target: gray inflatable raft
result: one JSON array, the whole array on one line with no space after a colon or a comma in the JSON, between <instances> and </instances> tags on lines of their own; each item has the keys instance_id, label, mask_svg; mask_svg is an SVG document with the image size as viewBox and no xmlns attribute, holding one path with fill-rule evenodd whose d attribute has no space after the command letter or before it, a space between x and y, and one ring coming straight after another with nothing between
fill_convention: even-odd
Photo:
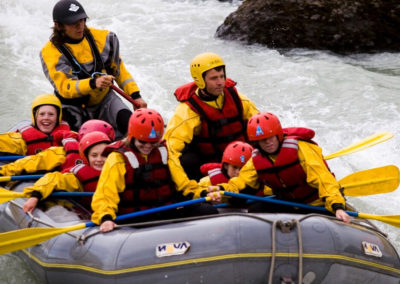
<instances>
[{"instance_id":1,"label":"gray inflatable raft","mask_svg":"<svg viewBox=\"0 0 400 284\"><path fill-rule=\"evenodd\" d=\"M306 215L284 214L252 214L241 212L227 212L219 215L171 221L156 222L123 227L106 234L98 233L98 227L88 228L60 235L33 247L15 252L28 263L43 283L96 283L273 283L383 283L400 283L400 259L396 251L384 235L366 222L345 224L327 216L314 214ZM68 208L59 205L50 207L49 202L35 210L32 217L22 212L21 207L26 199L18 199L14 201L0 205L0 231L4 232L28 227L67 226L88 221L89 216L87 212L73 201L62 201ZM17 185L14 189L20 191L30 183L25 182Z\"/></svg>"}]
</instances>

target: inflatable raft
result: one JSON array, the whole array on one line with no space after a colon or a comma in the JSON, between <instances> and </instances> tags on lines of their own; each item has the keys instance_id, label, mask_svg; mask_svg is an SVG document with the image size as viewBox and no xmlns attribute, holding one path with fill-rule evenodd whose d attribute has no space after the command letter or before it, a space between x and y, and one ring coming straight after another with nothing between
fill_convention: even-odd
<instances>
[{"instance_id":1,"label":"inflatable raft","mask_svg":"<svg viewBox=\"0 0 400 284\"><path fill-rule=\"evenodd\" d=\"M315 214L304 215L288 214L251 214L244 212L228 212L218 215L194 218L127 225L106 234L99 233L97 226L59 235L38 245L15 252L27 262L43 283L97 283L290 283L400 283L400 260L398 254L385 235L366 221L361 220L348 225L327 216ZM0 231L5 232L30 227L60 227L69 226L89 220L89 213L73 200L50 200L45 202L30 215L24 214L21 208L26 199L16 199L0 205ZM13 190L20 191L31 182L23 182L14 185Z\"/></svg>"}]
</instances>

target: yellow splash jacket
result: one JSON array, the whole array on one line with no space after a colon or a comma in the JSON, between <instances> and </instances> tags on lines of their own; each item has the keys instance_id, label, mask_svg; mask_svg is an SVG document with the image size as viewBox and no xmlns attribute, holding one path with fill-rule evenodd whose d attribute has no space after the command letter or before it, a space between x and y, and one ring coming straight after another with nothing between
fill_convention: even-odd
<instances>
[{"instance_id":1,"label":"yellow splash jacket","mask_svg":"<svg viewBox=\"0 0 400 284\"><path fill-rule=\"evenodd\" d=\"M333 204L338 204L345 205L345 200L340 192L340 185L338 182L326 166L323 160L322 151L320 147L314 144L303 141L298 141L298 156L300 164L306 175L306 181L310 187L318 189L319 199L312 202L311 205L323 205L330 211L334 211L332 207ZM256 169L253 163L253 157L243 166L238 177L232 178L228 183L220 184L223 188L223 190L237 193L244 189L246 185L256 189L260 186ZM276 156L269 155L269 159L275 160ZM267 195L268 187L264 187L264 194Z\"/></svg>"},{"instance_id":2,"label":"yellow splash jacket","mask_svg":"<svg viewBox=\"0 0 400 284\"><path fill-rule=\"evenodd\" d=\"M169 154L168 164L169 166L172 178L176 185L178 191L182 192L184 196L192 196L192 198L199 198L203 189L198 184L196 180L190 180L183 169L179 159L186 144L190 144L192 141L194 136L200 133L201 120L200 115L193 111L185 102L180 102L169 122L164 137L166 141ZM256 107L246 96L239 94L243 108L243 119L247 121L249 119L255 114L259 112ZM220 95L215 101L205 101L205 103L218 110L222 109L224 102L224 95Z\"/></svg>"},{"instance_id":3,"label":"yellow splash jacket","mask_svg":"<svg viewBox=\"0 0 400 284\"><path fill-rule=\"evenodd\" d=\"M48 41L41 51L40 55L43 71L57 93L66 99L74 99L86 97L88 98L87 106L93 106L99 104L110 90L110 88L98 89L92 89L89 83L91 77L80 79L72 72L74 71L70 61L57 49L51 41ZM108 74L115 76L117 84L129 95L140 91L131 74L127 70L119 54L119 42L117 37L113 32L91 28L89 28L99 52L103 62L109 66L113 74ZM78 43L65 43L65 45L79 64L87 70L93 70L94 60L90 45L86 37ZM105 69L101 72L106 73Z\"/></svg>"}]
</instances>

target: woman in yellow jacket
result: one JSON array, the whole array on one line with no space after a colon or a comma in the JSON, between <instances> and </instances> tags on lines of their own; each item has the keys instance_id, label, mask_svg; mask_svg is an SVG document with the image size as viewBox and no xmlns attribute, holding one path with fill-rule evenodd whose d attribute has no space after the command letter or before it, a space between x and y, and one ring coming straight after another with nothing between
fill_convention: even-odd
<instances>
[{"instance_id":1,"label":"woman in yellow jacket","mask_svg":"<svg viewBox=\"0 0 400 284\"><path fill-rule=\"evenodd\" d=\"M36 97L33 101L31 107L31 122L18 128L15 132L9 132L0 134L0 153L3 153L19 155L32 155L40 152L52 146L60 146L63 135L70 132L69 126L66 122L61 120L62 114L60 101L56 96L49 94L44 94Z\"/></svg>"},{"instance_id":2,"label":"woman in yellow jacket","mask_svg":"<svg viewBox=\"0 0 400 284\"><path fill-rule=\"evenodd\" d=\"M51 147L37 154L28 156L17 160L14 162L6 164L0 167L0 174L4 176L9 176L18 175L24 173L31 174L40 171L49 171L58 169L58 170L62 171L72 167L82 162L82 159L79 153L79 142L85 134L97 131L103 132L110 137L111 141L115 141L115 132L111 125L104 121L95 119L92 119L87 121L82 125L77 134L71 131L58 133L57 138L60 142L61 146L55 147Z\"/></svg>"},{"instance_id":3,"label":"woman in yellow jacket","mask_svg":"<svg viewBox=\"0 0 400 284\"><path fill-rule=\"evenodd\" d=\"M91 118L97 118L109 122L117 132L117 138L121 138L126 132L131 111L113 91L110 87L114 79L120 87L133 98L139 107L146 107L146 102L141 98L138 86L120 58L118 38L113 32L86 27L87 14L81 4L74 0L64 0L57 2L53 9L53 17L54 25L52 37L41 50L40 56L44 73L54 88L56 94L60 99L63 105L63 114L73 130L77 131L83 122Z\"/></svg>"},{"instance_id":4,"label":"woman in yellow jacket","mask_svg":"<svg viewBox=\"0 0 400 284\"><path fill-rule=\"evenodd\" d=\"M134 112L130 118L127 137L110 145L103 153L108 156L101 174L92 202L93 213L91 218L94 223L99 224L102 232L112 231L116 225L113 221L118 213L123 214L168 204L176 202L176 189L171 179L169 168L167 163L168 153L165 144L161 140L164 127L164 122L161 116L157 111L150 109L139 109ZM179 209L174 209L157 214L140 218L141 221L157 218L171 218L219 213L211 204L196 204Z\"/></svg>"},{"instance_id":5,"label":"woman in yellow jacket","mask_svg":"<svg viewBox=\"0 0 400 284\"><path fill-rule=\"evenodd\" d=\"M350 217L345 211L345 200L340 192L340 185L328 168L323 158L321 148L305 137L293 136L284 136L279 119L273 113L261 113L255 115L249 120L247 130L249 140L254 142L255 149L252 157L241 170L238 177L233 178L227 183L221 184L217 187L210 187L209 191L222 190L238 193L247 186L257 189L262 185L268 186L277 197L284 200L305 203L312 205L325 205L326 209L335 213L336 217L346 222L350 222ZM269 210L272 205L258 203L253 211ZM221 199L220 195L208 194L217 201Z\"/></svg>"},{"instance_id":6,"label":"woman in yellow jacket","mask_svg":"<svg viewBox=\"0 0 400 284\"><path fill-rule=\"evenodd\" d=\"M166 140L169 152L169 165L173 179L179 192L188 199L201 197L202 189L198 186L198 181L202 176L199 169L202 164L210 162L220 162L225 146L236 140L245 141L247 120L258 111L255 105L245 96L237 91L235 82L226 77L225 63L220 56L214 53L207 52L198 55L191 60L190 71L194 81L180 87L175 91L175 95L180 102L168 123L164 139Z\"/></svg>"},{"instance_id":7,"label":"woman in yellow jacket","mask_svg":"<svg viewBox=\"0 0 400 284\"><path fill-rule=\"evenodd\" d=\"M106 158L102 154L106 146L111 143L110 137L104 133L99 131L93 131L83 136L79 143L79 153L83 161L84 162L61 172L54 172L46 174L33 185L24 189L24 193L26 193L30 196L24 205L23 210L26 212L32 212L36 207L39 201L45 199L55 190L61 190L71 192L81 191L90 192L94 192L97 185L98 177L99 177ZM90 209L91 198L87 198L82 200L82 205Z\"/></svg>"}]
</instances>

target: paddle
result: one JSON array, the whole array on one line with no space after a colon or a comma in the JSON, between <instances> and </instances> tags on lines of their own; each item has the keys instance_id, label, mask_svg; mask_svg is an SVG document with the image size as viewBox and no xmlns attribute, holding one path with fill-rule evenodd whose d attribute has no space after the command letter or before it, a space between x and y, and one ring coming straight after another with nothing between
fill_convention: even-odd
<instances>
[{"instance_id":1,"label":"paddle","mask_svg":"<svg viewBox=\"0 0 400 284\"><path fill-rule=\"evenodd\" d=\"M399 184L399 168L393 165L388 165L390 166L385 166L356 172L345 177L338 181L344 189L344 196L361 196L379 194L392 192L398 188Z\"/></svg>"},{"instance_id":2,"label":"paddle","mask_svg":"<svg viewBox=\"0 0 400 284\"><path fill-rule=\"evenodd\" d=\"M17 198L26 198L30 197L30 194L22 192L16 192L5 189L0 187L0 204L4 203ZM80 197L91 196L95 193L91 192L67 192L61 191L63 192L54 192L49 196L54 197L60 198L67 197Z\"/></svg>"},{"instance_id":3,"label":"paddle","mask_svg":"<svg viewBox=\"0 0 400 284\"><path fill-rule=\"evenodd\" d=\"M0 156L0 161L12 161L26 157L24 156L18 155L15 155L11 156Z\"/></svg>"},{"instance_id":4,"label":"paddle","mask_svg":"<svg viewBox=\"0 0 400 284\"><path fill-rule=\"evenodd\" d=\"M324 159L327 160L337 157L349 154L356 152L385 141L392 138L394 134L390 132L380 132L367 137L359 141L354 143L349 146L329 155L325 156Z\"/></svg>"},{"instance_id":5,"label":"paddle","mask_svg":"<svg viewBox=\"0 0 400 284\"><path fill-rule=\"evenodd\" d=\"M45 175L41 174L39 175L29 175L11 176L0 176L0 182L14 181L17 180L27 180L38 179L44 176Z\"/></svg>"},{"instance_id":6,"label":"paddle","mask_svg":"<svg viewBox=\"0 0 400 284\"><path fill-rule=\"evenodd\" d=\"M390 165L377 168L356 172L345 177L339 181L346 196L362 196L386 193L396 190L399 185L399 170L396 166ZM14 192L0 187L0 204L17 198L23 198L30 196L22 192ZM53 192L50 197L73 197L92 196L94 192L66 192ZM26 179L31 179L41 177L41 175L29 175L27 176L15 176L9 178ZM223 207L228 205L219 204L215 207Z\"/></svg>"},{"instance_id":7,"label":"paddle","mask_svg":"<svg viewBox=\"0 0 400 284\"><path fill-rule=\"evenodd\" d=\"M302 208L315 211L320 211L329 212L325 207L317 206L313 206L305 204L300 203L281 200L275 199L266 199L261 197L245 194L222 191L220 193L224 195L234 197L253 200L264 202L277 204L294 207ZM400 228L400 215L385 215L381 216L364 213L358 212L346 211L347 214L351 216L366 219L371 219L381 221L396 227Z\"/></svg>"},{"instance_id":8,"label":"paddle","mask_svg":"<svg viewBox=\"0 0 400 284\"><path fill-rule=\"evenodd\" d=\"M133 104L134 108L134 109L138 109L139 107L139 106L132 97L131 97L122 90L116 86L115 85L111 85L110 87L119 94L131 103Z\"/></svg>"},{"instance_id":9,"label":"paddle","mask_svg":"<svg viewBox=\"0 0 400 284\"><path fill-rule=\"evenodd\" d=\"M52 228L46 228L42 227L36 228L28 228L2 233L0 233L0 254L8 253L30 247L64 233L95 226L97 225L92 222L87 222L74 225L68 227ZM211 197L202 198L186 201L176 203L158 207L140 211L122 215L117 217L115 220L116 222L128 219L159 212L176 208L200 203L210 201Z\"/></svg>"},{"instance_id":10,"label":"paddle","mask_svg":"<svg viewBox=\"0 0 400 284\"><path fill-rule=\"evenodd\" d=\"M385 141L393 137L395 134L388 132L381 132L364 138L364 139L352 144L351 145L336 152L328 155L323 158L327 160L356 152ZM114 85L112 85L111 88L120 94L129 101L137 108L137 104L133 99L120 89ZM0 161L13 161L24 157L26 156L0 156Z\"/></svg>"}]
</instances>

